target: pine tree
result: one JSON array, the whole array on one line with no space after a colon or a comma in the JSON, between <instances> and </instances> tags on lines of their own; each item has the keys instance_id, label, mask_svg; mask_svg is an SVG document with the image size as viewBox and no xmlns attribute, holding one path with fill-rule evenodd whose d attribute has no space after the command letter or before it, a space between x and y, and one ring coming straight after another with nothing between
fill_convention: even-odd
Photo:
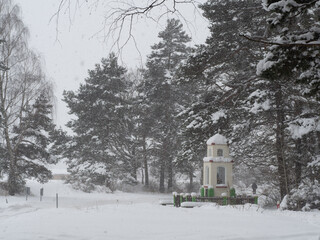
<instances>
[{"instance_id":1,"label":"pine tree","mask_svg":"<svg viewBox=\"0 0 320 240\"><path fill-rule=\"evenodd\" d=\"M14 170L14 176L12 176L12 167L10 164L9 173L9 180L14 179L8 187L9 189L9 194L13 194L19 191L25 183L25 179L32 177L43 183L48 181L52 176L51 172L47 167L48 164L53 163L49 151L49 145L51 141L50 135L54 128L53 121L51 117L52 106L46 92L41 93L32 106L28 106L25 110L19 124L14 126L13 132L12 143L14 147L14 157L15 161Z\"/></svg>"},{"instance_id":2,"label":"pine tree","mask_svg":"<svg viewBox=\"0 0 320 240\"><path fill-rule=\"evenodd\" d=\"M178 109L177 106L179 102L178 98L180 93L173 83L175 73L178 67L187 56L189 50L186 44L190 41L190 37L183 31L183 27L179 20L173 19L169 19L164 30L157 35L162 41L152 46L152 51L148 58L146 71L144 76L145 78L144 87L145 101L150 103L148 111L150 111L154 120L153 126L154 152L158 160L157 166L159 167L159 186L160 192L165 192L165 179L167 174L168 191L172 191L173 179L174 160L178 146L177 129L178 125L175 117Z\"/></svg>"},{"instance_id":3,"label":"pine tree","mask_svg":"<svg viewBox=\"0 0 320 240\"><path fill-rule=\"evenodd\" d=\"M241 140L250 131L247 126L248 116L245 107L244 108L247 98L254 89L253 82L257 79L255 66L253 63L262 57L261 50L259 46L250 42L246 41L239 36L240 33L245 32L253 28L256 34L262 34L264 31L264 16L260 1L237 1L229 0L227 1L208 1L204 4L200 6L204 11L204 15L209 21L210 36L207 39L205 44L196 47L193 54L189 57L187 62L180 71L180 82L194 91L189 93L194 96L191 99L192 104L186 103L184 111L180 113L184 138L183 148L180 154L180 165L190 165L184 159L188 159L191 164L189 168L198 171L202 168L202 160L205 150L205 139L210 137L215 133L219 132L227 136L231 143L231 147L240 146L244 149L248 145L238 144ZM242 157L240 149L233 149L233 153L239 152L239 156L234 156L236 164L240 165Z\"/></svg>"},{"instance_id":4,"label":"pine tree","mask_svg":"<svg viewBox=\"0 0 320 240\"><path fill-rule=\"evenodd\" d=\"M136 73L134 79L135 83L133 89L134 93L132 98L131 98L134 111L134 118L136 131L137 141L137 147L138 155L140 160L142 176L142 182L148 191L149 186L150 166L153 162L154 154L152 154L153 130L154 120L150 111L150 106L147 100L145 93L148 87L147 83L143 77L144 71L143 69L138 69Z\"/></svg>"},{"instance_id":5,"label":"pine tree","mask_svg":"<svg viewBox=\"0 0 320 240\"><path fill-rule=\"evenodd\" d=\"M314 96L319 99L320 97L320 76L319 72L320 62L320 55L319 51L320 45L320 6L319 1L312 0L306 1L265 0L263 2L264 8L273 15L267 20L270 28L269 34L269 38L260 40L271 45L268 53L258 66L258 71L261 76L270 79L276 79L280 78L284 80L291 79L292 82L304 83L305 93L310 96Z\"/></svg>"},{"instance_id":6,"label":"pine tree","mask_svg":"<svg viewBox=\"0 0 320 240\"><path fill-rule=\"evenodd\" d=\"M127 101L127 83L125 77L126 69L118 65L116 56L111 53L107 59L102 59L101 64L96 64L95 69L89 71L89 77L85 80L85 84L81 85L77 92L70 91L64 93L64 100L70 109L70 114L74 114L77 118L67 123L76 135L70 141L68 148L64 153L68 158L68 169L71 174L69 181L80 188L86 191L91 191L98 185L106 186L113 190L114 184L117 180L132 183L136 182L136 174L137 168L135 154L135 140L132 133L134 126L131 120L131 115L132 111Z\"/></svg>"},{"instance_id":7,"label":"pine tree","mask_svg":"<svg viewBox=\"0 0 320 240\"><path fill-rule=\"evenodd\" d=\"M278 79L271 81L263 79L256 75L255 61L262 57L263 53L259 46L252 42L247 42L239 36L239 32L252 31L252 35L262 35L264 31L264 21L266 15L261 8L259 1L209 1L201 7L205 10L204 15L208 17L212 25L210 26L211 34L204 45L199 46L182 70L181 82L188 85L202 79L203 83L196 91L192 106L181 113L185 138L181 161L183 164L183 159L189 159L189 165L195 169L202 167L201 160L196 154L202 150L204 136L209 137L212 133L220 131L230 139L235 164L237 180L242 180L248 184L258 180L270 184L279 189L281 199L306 175L311 173L304 166L314 157L314 149L307 150L305 156L298 150L299 141L291 136L298 123L312 122L310 129L318 128L316 114L318 107L302 96L302 90L299 86L289 85L285 82ZM217 12L223 13L221 15L213 14ZM301 121L302 116L307 121ZM193 164L198 159L198 165ZM234 60L233 55L238 57Z\"/></svg>"},{"instance_id":8,"label":"pine tree","mask_svg":"<svg viewBox=\"0 0 320 240\"><path fill-rule=\"evenodd\" d=\"M286 195L290 193L292 189L299 187L306 177L314 176L307 164L315 160L319 154L319 132L318 128L319 124L319 102L315 99L319 99L319 47L320 32L319 27L320 23L319 18L319 6L318 1L283 1L263 1L264 8L273 15L267 20L270 28L268 39L258 38L252 38L253 40L269 44L268 52L263 60L258 63L257 70L258 75L269 81L278 88L275 92L275 103L278 108L275 115L278 123L276 133L278 168L278 172L281 200ZM310 97L305 99L304 94ZM296 89L290 92L289 89ZM304 83L299 85L296 83Z\"/></svg>"}]
</instances>

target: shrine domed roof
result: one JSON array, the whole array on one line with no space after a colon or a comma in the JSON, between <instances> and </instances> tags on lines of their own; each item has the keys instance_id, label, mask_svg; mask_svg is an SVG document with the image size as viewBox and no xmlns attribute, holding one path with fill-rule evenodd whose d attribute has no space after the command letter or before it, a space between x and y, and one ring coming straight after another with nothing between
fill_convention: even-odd
<instances>
[{"instance_id":1,"label":"shrine domed roof","mask_svg":"<svg viewBox=\"0 0 320 240\"><path fill-rule=\"evenodd\" d=\"M215 135L208 139L207 141L207 145L222 144L227 144L227 138L220 134L215 134Z\"/></svg>"}]
</instances>

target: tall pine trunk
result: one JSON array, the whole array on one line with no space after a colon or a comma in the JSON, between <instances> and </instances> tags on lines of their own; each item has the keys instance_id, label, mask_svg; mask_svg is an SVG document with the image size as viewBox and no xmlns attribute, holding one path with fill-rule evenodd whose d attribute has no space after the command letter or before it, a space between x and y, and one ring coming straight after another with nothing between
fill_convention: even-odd
<instances>
[{"instance_id":1,"label":"tall pine trunk","mask_svg":"<svg viewBox=\"0 0 320 240\"><path fill-rule=\"evenodd\" d=\"M166 140L163 140L162 143L161 149L160 164L160 168L159 191L162 193L166 192L165 191L165 176L167 161L169 157L168 154L167 144Z\"/></svg>"},{"instance_id":2,"label":"tall pine trunk","mask_svg":"<svg viewBox=\"0 0 320 240\"><path fill-rule=\"evenodd\" d=\"M297 154L298 159L295 159L295 184L297 188L299 186L301 182L302 168L302 162L301 164L302 158L302 142L300 138L296 140L296 144Z\"/></svg>"},{"instance_id":3,"label":"tall pine trunk","mask_svg":"<svg viewBox=\"0 0 320 240\"><path fill-rule=\"evenodd\" d=\"M143 158L144 166L145 182L145 186L148 187L149 185L149 179L148 164L147 152L146 143L146 138L147 137L143 136Z\"/></svg>"},{"instance_id":4,"label":"tall pine trunk","mask_svg":"<svg viewBox=\"0 0 320 240\"><path fill-rule=\"evenodd\" d=\"M165 185L164 187L165 183L165 158L161 157L160 160L160 172L159 187L159 192L164 193L165 191Z\"/></svg>"},{"instance_id":5,"label":"tall pine trunk","mask_svg":"<svg viewBox=\"0 0 320 240\"><path fill-rule=\"evenodd\" d=\"M285 195L287 195L289 191L288 182L288 176L286 160L284 154L284 136L285 124L284 122L285 120L283 104L283 100L282 89L280 84L276 84L276 91L275 95L276 105L276 143L275 141L276 147L276 155L278 167L278 173L279 185L281 200L283 199Z\"/></svg>"},{"instance_id":6,"label":"tall pine trunk","mask_svg":"<svg viewBox=\"0 0 320 240\"><path fill-rule=\"evenodd\" d=\"M189 190L188 188L189 192L193 191L193 171L191 168L189 171Z\"/></svg>"},{"instance_id":7,"label":"tall pine trunk","mask_svg":"<svg viewBox=\"0 0 320 240\"><path fill-rule=\"evenodd\" d=\"M168 157L167 171L168 173L168 192L172 192L173 184L173 164L172 164L173 162L171 157Z\"/></svg>"},{"instance_id":8,"label":"tall pine trunk","mask_svg":"<svg viewBox=\"0 0 320 240\"><path fill-rule=\"evenodd\" d=\"M132 174L133 178L137 181L137 175L138 167L138 163L136 153L136 149L134 145L132 151L133 161L133 165Z\"/></svg>"}]
</instances>

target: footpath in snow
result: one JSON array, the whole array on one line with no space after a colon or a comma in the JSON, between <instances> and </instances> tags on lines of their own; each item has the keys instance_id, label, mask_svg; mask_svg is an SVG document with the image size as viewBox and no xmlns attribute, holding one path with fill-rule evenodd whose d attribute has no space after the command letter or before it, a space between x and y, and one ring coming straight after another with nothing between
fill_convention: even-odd
<instances>
[{"instance_id":1,"label":"footpath in snow","mask_svg":"<svg viewBox=\"0 0 320 240\"><path fill-rule=\"evenodd\" d=\"M116 193L112 194L98 193L85 193L73 190L69 185L65 185L60 181L51 181L43 186L33 182L28 183L34 195L29 197L27 201L24 196L14 197L7 197L8 204L5 196L0 196L0 239L7 240L98 240L102 239L119 240L126 239L131 240L167 240L174 239L178 240L215 239L267 239L320 240L320 211L310 212L296 212L272 210L265 210L255 205L233 206L204 206L190 209L159 205L159 199L171 197L171 195L150 194L142 193ZM44 186L44 198L40 203L39 190ZM55 203L55 193L59 193L59 208L57 209Z\"/></svg>"}]
</instances>

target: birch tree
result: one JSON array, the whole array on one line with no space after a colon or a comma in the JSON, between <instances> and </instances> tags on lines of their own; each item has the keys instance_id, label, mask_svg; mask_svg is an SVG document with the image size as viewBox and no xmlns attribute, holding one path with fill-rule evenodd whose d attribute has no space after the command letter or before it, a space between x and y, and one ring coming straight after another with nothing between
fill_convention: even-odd
<instances>
[{"instance_id":1,"label":"birch tree","mask_svg":"<svg viewBox=\"0 0 320 240\"><path fill-rule=\"evenodd\" d=\"M4 71L0 71L0 101L1 123L1 138L5 154L5 164L8 176L8 191L11 196L20 191L24 183L24 179L33 171L30 170L41 166L39 162L33 162L32 167L26 169L26 158L22 159L20 156L24 155L21 148L23 142L26 143L26 139L31 135L26 133L34 128L32 120L28 119L35 110L34 106L36 98L45 93L50 99L51 93L51 89L45 78L39 57L28 48L28 37L29 33L27 28L21 20L20 11L19 7L10 1L4 0L0 0L0 33L3 40L1 48L1 57L2 63L5 67ZM43 169L46 173L46 177L42 176L42 181L46 181L50 176L49 171L43 166L36 172L40 174ZM38 174L33 174L34 177L38 177ZM30 141L36 141L34 138ZM37 161L40 159L32 159Z\"/></svg>"}]
</instances>

